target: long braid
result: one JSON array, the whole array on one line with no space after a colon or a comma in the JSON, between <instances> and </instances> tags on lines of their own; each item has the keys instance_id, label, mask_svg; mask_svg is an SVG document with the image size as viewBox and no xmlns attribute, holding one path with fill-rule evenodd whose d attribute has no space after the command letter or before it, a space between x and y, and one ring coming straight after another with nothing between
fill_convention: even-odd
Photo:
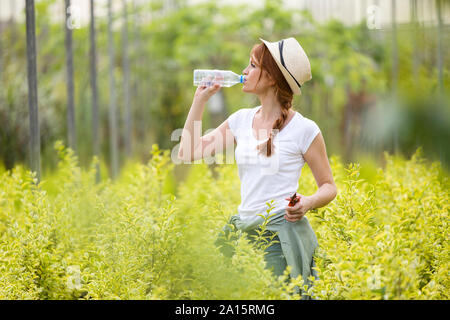
<instances>
[{"instance_id":1,"label":"long braid","mask_svg":"<svg viewBox=\"0 0 450 320\"><path fill-rule=\"evenodd\" d=\"M283 127L289 115L289 111L292 106L292 97L286 96L283 97L280 91L278 89L276 95L279 101L282 102L281 113L280 117L275 121L271 131L269 135L269 139L264 143L257 146L257 150L262 154L264 154L268 157L270 157L274 150L273 139L274 141L275 136ZM275 134L274 132L275 129Z\"/></svg>"},{"instance_id":2,"label":"long braid","mask_svg":"<svg viewBox=\"0 0 450 320\"><path fill-rule=\"evenodd\" d=\"M274 86L276 99L281 106L281 115L274 123L271 131L269 135L269 139L265 142L257 146L258 152L269 157L273 154L274 150L273 139L274 141L275 136L283 127L289 115L290 110L292 106L293 96L293 92L279 68L267 48L264 44L260 44L253 47L252 52L259 61L259 64L262 70L259 76L259 80L264 72L268 74L276 82Z\"/></svg>"}]
</instances>

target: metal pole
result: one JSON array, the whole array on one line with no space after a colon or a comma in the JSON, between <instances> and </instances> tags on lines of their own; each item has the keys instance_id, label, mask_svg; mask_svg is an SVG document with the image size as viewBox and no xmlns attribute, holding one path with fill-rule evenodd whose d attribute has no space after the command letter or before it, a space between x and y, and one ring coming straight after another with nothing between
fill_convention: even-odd
<instances>
[{"instance_id":1,"label":"metal pole","mask_svg":"<svg viewBox=\"0 0 450 320\"><path fill-rule=\"evenodd\" d=\"M123 25L122 29L123 47L123 83L124 97L125 119L125 151L126 155L130 156L132 152L132 114L130 100L130 92L129 77L130 71L128 49L128 26L127 9L126 0L123 0Z\"/></svg>"},{"instance_id":2,"label":"metal pole","mask_svg":"<svg viewBox=\"0 0 450 320\"><path fill-rule=\"evenodd\" d=\"M66 55L67 77L67 119L68 141L68 146L76 153L76 129L75 122L74 99L74 92L73 69L73 61L72 38L72 26L70 25L71 21L71 0L65 0L65 41Z\"/></svg>"},{"instance_id":3,"label":"metal pole","mask_svg":"<svg viewBox=\"0 0 450 320\"><path fill-rule=\"evenodd\" d=\"M93 153L99 160L100 158L99 128L98 103L97 81L96 58L95 28L94 0L90 0L90 63L90 79L92 95L92 133ZM100 166L97 162L96 169L96 183L100 183Z\"/></svg>"},{"instance_id":4,"label":"metal pole","mask_svg":"<svg viewBox=\"0 0 450 320\"><path fill-rule=\"evenodd\" d=\"M398 64L397 41L396 17L396 0L391 0L391 6L392 40L392 88L394 100L395 108L398 108L397 104L398 102L397 97L398 75ZM394 137L393 136L394 148L394 153L397 154L399 149L398 126L394 125L393 131Z\"/></svg>"},{"instance_id":5,"label":"metal pole","mask_svg":"<svg viewBox=\"0 0 450 320\"><path fill-rule=\"evenodd\" d=\"M30 121L30 159L31 171L36 172L37 184L40 182L41 176L40 151L40 135L38 113L38 106L36 60L36 49L35 26L35 19L34 0L26 0L26 27L27 49L27 64L28 86L29 117Z\"/></svg>"},{"instance_id":6,"label":"metal pole","mask_svg":"<svg viewBox=\"0 0 450 320\"><path fill-rule=\"evenodd\" d=\"M438 23L437 34L438 45L437 54L437 60L438 76L439 92L442 97L444 89L443 80L443 57L442 53L443 49L442 42L443 44L442 36L443 30L441 8L442 10L442 1L440 0L436 0L436 10Z\"/></svg>"},{"instance_id":7,"label":"metal pole","mask_svg":"<svg viewBox=\"0 0 450 320\"><path fill-rule=\"evenodd\" d=\"M413 59L413 73L414 81L417 85L418 71L419 60L418 53L418 44L417 37L418 32L417 13L417 0L410 0L410 12L412 27L412 33Z\"/></svg>"},{"instance_id":8,"label":"metal pole","mask_svg":"<svg viewBox=\"0 0 450 320\"><path fill-rule=\"evenodd\" d=\"M2 23L0 23L0 82L1 85L2 74L3 69L2 66L2 34L3 30L2 29ZM2 6L0 2L0 17L2 12ZM2 86L0 85L0 86L1 88Z\"/></svg>"},{"instance_id":9,"label":"metal pole","mask_svg":"<svg viewBox=\"0 0 450 320\"><path fill-rule=\"evenodd\" d=\"M114 71L114 41L112 29L112 5L111 0L108 0L108 44L109 66L109 90L110 94L109 109L110 140L110 146L112 177L113 179L117 177L118 173L118 146L117 125L116 102L115 82Z\"/></svg>"}]
</instances>

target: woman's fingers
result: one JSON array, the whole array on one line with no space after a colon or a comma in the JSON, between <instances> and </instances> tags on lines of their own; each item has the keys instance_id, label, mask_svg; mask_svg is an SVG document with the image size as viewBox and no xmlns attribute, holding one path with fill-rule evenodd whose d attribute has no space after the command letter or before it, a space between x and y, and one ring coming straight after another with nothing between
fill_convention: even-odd
<instances>
[{"instance_id":1,"label":"woman's fingers","mask_svg":"<svg viewBox=\"0 0 450 320\"><path fill-rule=\"evenodd\" d=\"M297 213L293 213L295 214L287 212L285 215L286 220L293 222L301 219L304 215L305 214L301 212Z\"/></svg>"},{"instance_id":2,"label":"woman's fingers","mask_svg":"<svg viewBox=\"0 0 450 320\"><path fill-rule=\"evenodd\" d=\"M304 214L300 205L298 204L297 204L293 207L287 207L285 216L287 217L287 220L291 221L291 220L293 221L301 219L301 218Z\"/></svg>"},{"instance_id":3,"label":"woman's fingers","mask_svg":"<svg viewBox=\"0 0 450 320\"><path fill-rule=\"evenodd\" d=\"M215 83L211 88L212 88L212 91L216 92L220 89L221 85L219 83Z\"/></svg>"},{"instance_id":4,"label":"woman's fingers","mask_svg":"<svg viewBox=\"0 0 450 320\"><path fill-rule=\"evenodd\" d=\"M201 91L206 91L210 92L215 90L221 87L220 83L215 82L210 85L209 86L206 82L202 82L198 87Z\"/></svg>"},{"instance_id":5,"label":"woman's fingers","mask_svg":"<svg viewBox=\"0 0 450 320\"><path fill-rule=\"evenodd\" d=\"M216 83L211 86L207 88L208 94L210 96L211 96L217 92L218 90L219 92L220 86L221 88L220 84Z\"/></svg>"},{"instance_id":6,"label":"woman's fingers","mask_svg":"<svg viewBox=\"0 0 450 320\"><path fill-rule=\"evenodd\" d=\"M197 88L196 92L195 93L195 97L200 98L203 102L207 102L211 96L215 94L216 92L220 90L221 86L219 82L217 82L215 78L213 82L211 77L208 77L203 79Z\"/></svg>"},{"instance_id":7,"label":"woman's fingers","mask_svg":"<svg viewBox=\"0 0 450 320\"><path fill-rule=\"evenodd\" d=\"M290 215L285 215L285 219L290 222L295 222L302 219L303 215L298 215L294 216Z\"/></svg>"},{"instance_id":8,"label":"woman's fingers","mask_svg":"<svg viewBox=\"0 0 450 320\"><path fill-rule=\"evenodd\" d=\"M302 201L297 201L297 203L293 206L287 206L286 208L286 212L285 217L287 221L294 222L302 219L302 218L305 214ZM297 199L301 199L301 194L296 193L296 197ZM288 197L284 199L290 201L291 199L292 198Z\"/></svg>"}]
</instances>

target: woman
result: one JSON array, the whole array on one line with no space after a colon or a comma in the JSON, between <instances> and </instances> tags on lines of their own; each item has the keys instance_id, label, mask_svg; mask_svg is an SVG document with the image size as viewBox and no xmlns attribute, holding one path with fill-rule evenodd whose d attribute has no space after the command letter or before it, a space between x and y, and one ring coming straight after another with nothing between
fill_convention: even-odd
<instances>
[{"instance_id":1,"label":"woman","mask_svg":"<svg viewBox=\"0 0 450 320\"><path fill-rule=\"evenodd\" d=\"M310 64L306 54L295 38L288 38L273 43L260 39L262 43L253 47L250 55L249 64L243 71L245 80L242 91L257 95L261 105L254 108L243 108L230 115L228 119L210 133L202 137L200 130L194 130L194 123L200 123L205 105L209 98L221 88L217 83L210 87L200 86L196 90L191 108L184 127L178 157L183 160L192 161L229 150L236 144L235 156L241 182L241 203L238 208L238 214L231 217L229 223L249 234L256 234L265 220L260 213L270 222L265 226L268 231L276 234L271 245L267 248L265 257L268 267L277 275L281 275L288 264L292 267L290 277L296 277L301 274L306 284L311 284L307 278L311 275L317 276L314 267L313 253L318 244L317 239L305 215L309 210L325 206L336 197L337 191L328 160L324 140L319 128L314 121L306 118L292 109L293 94L301 95L301 86L311 78ZM315 194L307 196L296 193L301 170L306 161L315 178L318 188ZM288 206L290 196L294 193L298 201L294 206ZM216 243L226 250L226 242L220 237ZM224 232L230 232L230 228L225 225Z\"/></svg>"}]
</instances>

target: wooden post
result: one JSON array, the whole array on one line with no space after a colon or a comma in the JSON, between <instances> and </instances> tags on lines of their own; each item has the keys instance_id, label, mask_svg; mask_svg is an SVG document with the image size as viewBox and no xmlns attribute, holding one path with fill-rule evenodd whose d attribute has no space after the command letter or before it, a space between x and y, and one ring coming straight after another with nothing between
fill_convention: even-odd
<instances>
[{"instance_id":1,"label":"wooden post","mask_svg":"<svg viewBox=\"0 0 450 320\"><path fill-rule=\"evenodd\" d=\"M27 64L28 86L29 117L30 121L30 163L32 171L36 172L37 184L40 182L41 176L40 151L40 136L38 112L38 106L36 60L36 49L35 26L35 19L34 0L26 0L26 27L27 49Z\"/></svg>"},{"instance_id":2,"label":"wooden post","mask_svg":"<svg viewBox=\"0 0 450 320\"><path fill-rule=\"evenodd\" d=\"M92 133L93 153L99 160L100 158L99 128L98 104L97 81L96 58L95 28L94 0L90 0L90 49L89 53L90 57L90 80L92 96ZM96 166L96 183L100 183L100 166L98 163Z\"/></svg>"},{"instance_id":3,"label":"wooden post","mask_svg":"<svg viewBox=\"0 0 450 320\"><path fill-rule=\"evenodd\" d=\"M75 122L74 99L74 92L73 69L73 58L72 41L71 10L71 0L65 0L65 42L66 56L67 78L67 120L68 142L68 146L76 153L77 150L76 145L76 129Z\"/></svg>"}]
</instances>

